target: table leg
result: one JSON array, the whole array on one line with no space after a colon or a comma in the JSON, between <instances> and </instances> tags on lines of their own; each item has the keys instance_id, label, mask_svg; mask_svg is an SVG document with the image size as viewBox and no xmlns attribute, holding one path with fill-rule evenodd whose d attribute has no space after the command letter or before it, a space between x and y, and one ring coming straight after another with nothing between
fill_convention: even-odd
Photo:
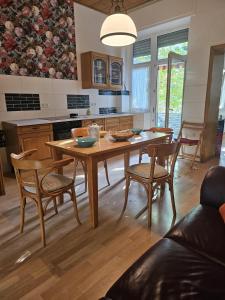
<instances>
[{"instance_id":1,"label":"table leg","mask_svg":"<svg viewBox=\"0 0 225 300\"><path fill-rule=\"evenodd\" d=\"M95 158L91 157L90 156L87 160L87 165L88 183L89 201L90 209L90 213L91 223L94 229L95 228L98 226L98 162Z\"/></svg>"},{"instance_id":2,"label":"table leg","mask_svg":"<svg viewBox=\"0 0 225 300\"><path fill-rule=\"evenodd\" d=\"M130 158L130 152L128 151L129 152L125 152L124 155L124 176L125 174L126 170L129 166Z\"/></svg>"},{"instance_id":3,"label":"table leg","mask_svg":"<svg viewBox=\"0 0 225 300\"><path fill-rule=\"evenodd\" d=\"M62 152L58 151L57 149L53 148L52 151L53 160L57 161L58 160L62 160L63 157ZM59 203L61 206L64 202L64 200L63 195L60 195L59 198ZM57 169L58 174L64 175L63 174L63 168L61 167Z\"/></svg>"}]
</instances>

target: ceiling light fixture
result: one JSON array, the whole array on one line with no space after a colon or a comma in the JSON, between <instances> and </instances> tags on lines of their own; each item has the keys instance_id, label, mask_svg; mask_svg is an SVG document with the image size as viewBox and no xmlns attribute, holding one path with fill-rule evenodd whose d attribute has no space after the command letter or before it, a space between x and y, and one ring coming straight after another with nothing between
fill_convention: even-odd
<instances>
[{"instance_id":1,"label":"ceiling light fixture","mask_svg":"<svg viewBox=\"0 0 225 300\"><path fill-rule=\"evenodd\" d=\"M123 0L112 0L112 7L113 13L106 18L103 23L101 28L100 35L100 39L102 43L109 46L113 46L120 47L129 45L134 43L137 37L137 32L136 27L132 19L128 16L124 7Z\"/></svg>"}]
</instances>

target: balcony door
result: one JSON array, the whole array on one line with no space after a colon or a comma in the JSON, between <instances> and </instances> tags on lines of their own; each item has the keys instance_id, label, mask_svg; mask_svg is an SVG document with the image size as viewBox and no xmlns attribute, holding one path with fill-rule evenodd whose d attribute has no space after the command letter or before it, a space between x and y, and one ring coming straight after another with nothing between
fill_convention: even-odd
<instances>
[{"instance_id":1,"label":"balcony door","mask_svg":"<svg viewBox=\"0 0 225 300\"><path fill-rule=\"evenodd\" d=\"M169 127L173 129L175 138L178 134L181 126L182 118L183 103L184 89L185 75L186 65L186 56L180 55L173 52L169 52L168 56L168 60L167 64L158 65L158 86L157 113L157 126L162 127Z\"/></svg>"}]
</instances>

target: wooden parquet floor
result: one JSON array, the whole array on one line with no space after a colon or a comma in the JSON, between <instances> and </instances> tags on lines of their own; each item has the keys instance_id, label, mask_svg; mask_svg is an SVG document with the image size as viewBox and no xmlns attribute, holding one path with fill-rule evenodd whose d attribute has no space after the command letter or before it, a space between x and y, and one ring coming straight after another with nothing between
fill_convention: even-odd
<instances>
[{"instance_id":1,"label":"wooden parquet floor","mask_svg":"<svg viewBox=\"0 0 225 300\"><path fill-rule=\"evenodd\" d=\"M6 196L0 197L0 299L31 299L35 300L44 299L65 300L69 299L84 300L96 300L100 298L120 275L141 255L152 245L158 241L170 228L172 220L172 211L167 188L164 198L153 203L153 223L151 231L147 229L146 214L137 219L133 218L146 203L146 195L142 187L135 183L131 186L127 211L121 222L118 222L124 199L123 164L122 156L108 162L111 187L104 187L106 183L102 165L99 169L99 183L100 187L99 196L99 227L94 230L90 227L88 197L86 193L78 196L78 204L82 225L78 226L74 217L72 205L68 200L64 205L59 207L59 214L55 216L53 210L49 209L46 224L47 248L42 248L39 225L34 204L29 201L26 210L26 218L24 234L19 234L19 197L15 179L6 177ZM189 167L190 163L184 160L178 160L175 179L175 197L177 208L177 221L199 203L199 188L206 171L211 166L219 163L215 159L205 164L200 164L197 170L191 171ZM77 195L84 189L82 184L77 189ZM132 156L132 163L137 162L137 156ZM70 174L72 170L67 170L66 174ZM22 254L26 260L21 261ZM78 180L82 180L81 172Z\"/></svg>"}]
</instances>

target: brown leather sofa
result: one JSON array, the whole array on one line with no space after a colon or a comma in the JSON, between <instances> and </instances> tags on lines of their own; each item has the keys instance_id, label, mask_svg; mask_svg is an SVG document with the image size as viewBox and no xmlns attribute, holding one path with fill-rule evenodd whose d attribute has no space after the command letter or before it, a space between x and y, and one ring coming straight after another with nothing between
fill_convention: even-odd
<instances>
[{"instance_id":1,"label":"brown leather sofa","mask_svg":"<svg viewBox=\"0 0 225 300\"><path fill-rule=\"evenodd\" d=\"M225 225L218 211L218 207L225 202L225 168L217 166L209 170L206 175L201 187L200 205L194 209L177 224L157 243L152 247L131 266L113 285L102 299L106 300L150 300L155 299L159 300L194 299L225 300Z\"/></svg>"}]
</instances>

